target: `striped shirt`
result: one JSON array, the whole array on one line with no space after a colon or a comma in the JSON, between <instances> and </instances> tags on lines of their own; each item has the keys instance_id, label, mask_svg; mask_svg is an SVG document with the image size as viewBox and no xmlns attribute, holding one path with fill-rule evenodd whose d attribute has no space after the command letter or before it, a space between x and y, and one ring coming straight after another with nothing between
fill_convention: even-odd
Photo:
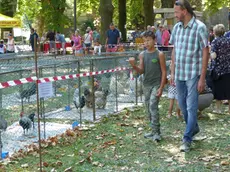
<instances>
[{"instance_id":1,"label":"striped shirt","mask_svg":"<svg viewBox=\"0 0 230 172\"><path fill-rule=\"evenodd\" d=\"M198 20L194 17L192 17L188 24L185 28L182 22L178 22L174 27L171 36L170 40L170 44L174 44L174 49L175 55L174 53L175 61L175 80L179 80L184 81L192 79L197 76L201 75L202 62L203 48L207 47L208 45L208 33L205 24Z\"/></svg>"}]
</instances>

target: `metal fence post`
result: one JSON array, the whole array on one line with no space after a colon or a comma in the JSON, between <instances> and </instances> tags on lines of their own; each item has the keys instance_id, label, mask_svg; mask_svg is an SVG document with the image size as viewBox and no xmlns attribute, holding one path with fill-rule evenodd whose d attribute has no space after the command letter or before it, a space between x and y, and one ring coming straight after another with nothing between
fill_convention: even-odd
<instances>
[{"instance_id":1,"label":"metal fence post","mask_svg":"<svg viewBox=\"0 0 230 172\"><path fill-rule=\"evenodd\" d=\"M92 107L93 105L92 109L93 107L93 121L97 120L96 119L96 115L95 104L95 96L94 81L94 75L91 76L91 80L92 90L93 102ZM90 72L93 72L94 68L93 60L90 60Z\"/></svg>"},{"instance_id":2,"label":"metal fence post","mask_svg":"<svg viewBox=\"0 0 230 172\"><path fill-rule=\"evenodd\" d=\"M81 93L81 77L78 78L78 82L79 96L79 101L80 99L81 95L80 97ZM80 74L81 70L80 71L81 64L80 66L80 62L78 59L77 64L77 66L78 70L77 68L78 74ZM82 112L80 109L80 126L82 123Z\"/></svg>"},{"instance_id":3,"label":"metal fence post","mask_svg":"<svg viewBox=\"0 0 230 172\"><path fill-rule=\"evenodd\" d=\"M115 74L115 81L116 79L115 86L115 92L116 106L116 112L118 112L118 95L117 88L117 84L118 76L116 71ZM117 61L118 60L114 59L115 63L114 62L115 66L117 66Z\"/></svg>"}]
</instances>

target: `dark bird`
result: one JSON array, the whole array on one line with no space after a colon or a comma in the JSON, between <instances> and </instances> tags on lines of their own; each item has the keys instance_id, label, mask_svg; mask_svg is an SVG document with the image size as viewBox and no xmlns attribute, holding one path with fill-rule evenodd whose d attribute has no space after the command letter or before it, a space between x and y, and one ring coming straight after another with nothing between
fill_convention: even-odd
<instances>
[{"instance_id":1,"label":"dark bird","mask_svg":"<svg viewBox=\"0 0 230 172\"><path fill-rule=\"evenodd\" d=\"M74 93L73 100L73 102L74 104L77 109L82 109L85 105L85 97L83 96L82 95L79 99L79 90L77 87Z\"/></svg>"},{"instance_id":2,"label":"dark bird","mask_svg":"<svg viewBox=\"0 0 230 172\"><path fill-rule=\"evenodd\" d=\"M86 106L89 108L91 108L93 104L93 93L87 88L85 88L84 93Z\"/></svg>"},{"instance_id":3,"label":"dark bird","mask_svg":"<svg viewBox=\"0 0 230 172\"><path fill-rule=\"evenodd\" d=\"M29 130L32 126L32 122L30 118L26 116L22 116L24 115L22 111L20 114L20 118L19 123L22 128L23 128L24 134L25 136L25 131L26 129L28 134L28 128ZM33 116L34 117L32 114L31 117Z\"/></svg>"},{"instance_id":4,"label":"dark bird","mask_svg":"<svg viewBox=\"0 0 230 172\"><path fill-rule=\"evenodd\" d=\"M36 85L34 82L31 87L22 91L20 94L20 98L21 98L23 102L23 99L27 99L29 103L30 97L31 96L35 94L36 94Z\"/></svg>"},{"instance_id":5,"label":"dark bird","mask_svg":"<svg viewBox=\"0 0 230 172\"><path fill-rule=\"evenodd\" d=\"M33 130L35 128L34 123L34 121L35 113L33 113L29 115L28 118L32 121L33 125Z\"/></svg>"},{"instance_id":6,"label":"dark bird","mask_svg":"<svg viewBox=\"0 0 230 172\"><path fill-rule=\"evenodd\" d=\"M7 127L7 121L2 117L4 116L0 115L0 130L3 131L1 130L5 131Z\"/></svg>"}]
</instances>

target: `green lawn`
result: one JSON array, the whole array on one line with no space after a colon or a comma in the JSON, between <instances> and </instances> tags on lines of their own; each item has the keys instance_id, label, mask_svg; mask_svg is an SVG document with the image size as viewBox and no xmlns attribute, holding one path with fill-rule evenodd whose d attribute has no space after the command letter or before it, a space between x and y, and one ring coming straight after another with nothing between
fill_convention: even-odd
<instances>
[{"instance_id":1,"label":"green lawn","mask_svg":"<svg viewBox=\"0 0 230 172\"><path fill-rule=\"evenodd\" d=\"M230 171L230 132L229 128L230 122L230 115L225 114L219 115L212 113L211 108L204 112L205 117L199 120L201 131L198 135L198 141L194 141L191 152L185 153L180 152L179 148L185 125L183 121L179 120L175 116L170 119L166 118L168 105L168 101L163 97L160 104L161 124L161 129L163 138L161 142L154 142L143 137L144 133L149 131L149 123L142 107L136 107L132 110L127 109L116 115L110 115L101 119L101 121L92 124L88 123L82 130L78 129L69 131L61 136L51 138L47 141L42 142L43 150L42 148L43 171L51 172L51 169L62 172L69 168L69 171L80 172L90 172L94 171L98 172L119 171L140 172L147 171L151 172L158 171L183 171L187 172L224 171ZM19 152L9 163L3 163L0 167L0 171L15 172L38 171L39 163L37 148L31 146L28 153Z\"/></svg>"}]
</instances>

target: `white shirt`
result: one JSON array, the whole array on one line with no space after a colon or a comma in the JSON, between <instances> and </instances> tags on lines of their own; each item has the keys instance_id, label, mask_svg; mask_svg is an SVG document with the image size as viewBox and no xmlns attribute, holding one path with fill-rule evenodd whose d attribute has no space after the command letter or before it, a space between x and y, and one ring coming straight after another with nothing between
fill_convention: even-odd
<instances>
[{"instance_id":1,"label":"white shirt","mask_svg":"<svg viewBox=\"0 0 230 172\"><path fill-rule=\"evenodd\" d=\"M88 33L87 32L84 36L84 43L88 44L91 43L91 35Z\"/></svg>"},{"instance_id":2,"label":"white shirt","mask_svg":"<svg viewBox=\"0 0 230 172\"><path fill-rule=\"evenodd\" d=\"M0 53L2 53L3 55L5 46L4 44L1 48L0 46Z\"/></svg>"},{"instance_id":3,"label":"white shirt","mask_svg":"<svg viewBox=\"0 0 230 172\"><path fill-rule=\"evenodd\" d=\"M10 51L15 51L14 43L14 39L10 39L12 40L8 39L7 46L7 50Z\"/></svg>"}]
</instances>

